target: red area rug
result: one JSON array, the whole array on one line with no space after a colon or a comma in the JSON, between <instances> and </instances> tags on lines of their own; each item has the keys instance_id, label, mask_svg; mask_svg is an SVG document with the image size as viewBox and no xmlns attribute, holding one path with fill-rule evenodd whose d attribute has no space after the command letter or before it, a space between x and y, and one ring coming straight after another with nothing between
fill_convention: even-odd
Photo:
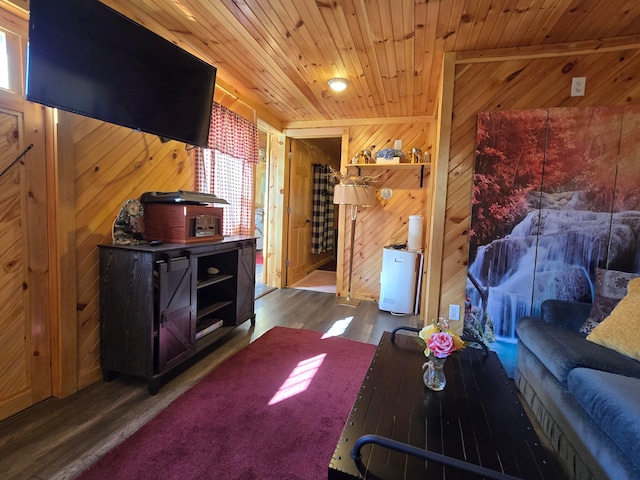
<instances>
[{"instance_id":1,"label":"red area rug","mask_svg":"<svg viewBox=\"0 0 640 480\"><path fill-rule=\"evenodd\" d=\"M326 479L330 460L345 422L375 351L375 346L336 337L322 338L323 334L315 331L275 327L226 361L135 433L105 455L79 477L84 480L97 479L104 480L131 479L302 480Z\"/></svg>"}]
</instances>

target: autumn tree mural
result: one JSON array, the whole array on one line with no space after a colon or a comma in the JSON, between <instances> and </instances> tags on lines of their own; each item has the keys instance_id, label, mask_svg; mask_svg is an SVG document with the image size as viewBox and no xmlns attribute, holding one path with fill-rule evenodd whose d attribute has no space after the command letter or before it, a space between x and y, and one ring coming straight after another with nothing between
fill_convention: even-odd
<instances>
[{"instance_id":1,"label":"autumn tree mural","mask_svg":"<svg viewBox=\"0 0 640 480\"><path fill-rule=\"evenodd\" d=\"M470 238L468 295L471 303L485 312L495 325L495 333L499 339L515 342L515 325L519 317L539 314L539 305L547 298L592 301L594 273L596 267L640 273L640 195L638 187L640 175L640 106L621 107L561 108L518 111L482 112L478 118Z\"/></svg>"}]
</instances>

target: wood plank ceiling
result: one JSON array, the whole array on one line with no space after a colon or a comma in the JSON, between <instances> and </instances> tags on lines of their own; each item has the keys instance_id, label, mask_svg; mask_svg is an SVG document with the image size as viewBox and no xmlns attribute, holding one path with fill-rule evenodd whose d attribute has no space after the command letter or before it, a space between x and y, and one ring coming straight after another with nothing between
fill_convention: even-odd
<instances>
[{"instance_id":1,"label":"wood plank ceiling","mask_svg":"<svg viewBox=\"0 0 640 480\"><path fill-rule=\"evenodd\" d=\"M596 41L622 37L630 43L640 42L640 2L635 0L170 0L102 0L108 5L217 67L219 80L244 98L261 106L281 121L283 126L348 119L434 116L436 112L441 62L444 52L480 51L518 47L528 47ZM328 90L327 81L333 77L346 77L351 84L346 91L338 94Z\"/></svg>"}]
</instances>

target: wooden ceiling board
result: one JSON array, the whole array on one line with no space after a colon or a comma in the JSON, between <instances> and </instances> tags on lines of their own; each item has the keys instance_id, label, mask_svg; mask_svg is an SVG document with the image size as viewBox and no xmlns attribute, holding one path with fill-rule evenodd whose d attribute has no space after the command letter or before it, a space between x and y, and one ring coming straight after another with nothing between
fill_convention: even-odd
<instances>
[{"instance_id":1,"label":"wooden ceiling board","mask_svg":"<svg viewBox=\"0 0 640 480\"><path fill-rule=\"evenodd\" d=\"M640 37L640 4L634 0L588 1L580 0L353 0L163 0L101 0L110 6L218 68L218 77L243 97L286 125L303 122L326 122L391 117L436 116L439 82L444 52L487 52L498 49L569 48L578 42L594 42L594 48L604 40L631 41ZM337 94L327 88L327 79L345 76L351 84L345 92Z\"/></svg>"},{"instance_id":2,"label":"wooden ceiling board","mask_svg":"<svg viewBox=\"0 0 640 480\"><path fill-rule=\"evenodd\" d=\"M640 9L640 3L635 2L632 0L629 2L634 6L628 12L624 20L625 27L620 28L620 35L623 36L629 35L633 35L637 29L633 22L637 22ZM604 32L608 31L608 28L614 28L614 25L610 24L603 28Z\"/></svg>"},{"instance_id":3,"label":"wooden ceiling board","mask_svg":"<svg viewBox=\"0 0 640 480\"><path fill-rule=\"evenodd\" d=\"M363 118L375 115L377 106L373 103L373 98L379 97L379 73L375 73L370 61L370 54L364 47L365 43L355 14L351 15L343 10L343 6L335 3L329 8L323 8L321 12L332 37L336 40L336 48L346 54L344 69L332 76L347 78L361 93L357 102L353 102L356 115ZM332 95L331 91L327 89L325 94ZM366 60L361 63L361 59Z\"/></svg>"},{"instance_id":4,"label":"wooden ceiling board","mask_svg":"<svg viewBox=\"0 0 640 480\"><path fill-rule=\"evenodd\" d=\"M274 13L269 18L267 13L261 10L253 12L255 28L262 32L263 38L266 32L268 42L277 57L289 62L290 67L282 71L296 83L299 77L302 82L294 85L301 90L321 115L317 119L336 115L340 107L334 107L332 103L344 102L343 98L326 95L327 86L325 81L335 76L327 67L332 61L322 57L323 52L327 50L322 43L315 43L308 31L309 30L301 19L302 15L290 4L281 6L274 3ZM316 32L320 39L329 37L328 33ZM301 7L296 1L295 6ZM270 35L269 31L276 33ZM241 22L247 24L240 18Z\"/></svg>"},{"instance_id":5,"label":"wooden ceiling board","mask_svg":"<svg viewBox=\"0 0 640 480\"><path fill-rule=\"evenodd\" d=\"M365 17L364 2L344 2L340 12L344 17L344 24L348 28L342 29L343 35L349 36L355 49L349 51L356 73L357 84L361 86L362 92L361 97L365 104L365 108L370 112L369 116L385 117L389 115L388 105L385 99L381 72L374 48L373 34ZM340 15L336 11L336 17Z\"/></svg>"},{"instance_id":6,"label":"wooden ceiling board","mask_svg":"<svg viewBox=\"0 0 640 480\"><path fill-rule=\"evenodd\" d=\"M417 88L416 95L420 97L419 113L423 114L435 114L440 82L440 75L444 50L440 47L441 41L436 37L437 20L439 9L439 2L428 2L427 7L425 26L425 45L423 67L423 72L425 79ZM417 55L421 55L422 50L418 50Z\"/></svg>"},{"instance_id":7,"label":"wooden ceiling board","mask_svg":"<svg viewBox=\"0 0 640 480\"><path fill-rule=\"evenodd\" d=\"M316 68L311 80L315 88L320 101L329 102L333 107L333 114L340 116L342 109L349 109L364 117L371 115L368 111L367 104L356 98L331 91L328 86L327 81L332 78L348 78L362 90L365 85L359 81L363 76L357 69L358 62L354 62L354 58L350 55L343 55L338 62L326 55L334 49L347 53L354 45L349 43L351 37L342 35L343 30L335 26L341 22L344 23L344 17L336 11L337 3L332 4L323 4L320 9L316 11L307 9L301 11L301 15L312 18L319 31L314 33L319 34L317 43L313 42L312 33L305 24L305 29L310 38L307 44L308 49L305 55L307 59L312 59L318 52L322 52L323 56L309 66L308 60L306 66ZM305 7L304 2L300 6Z\"/></svg>"},{"instance_id":8,"label":"wooden ceiling board","mask_svg":"<svg viewBox=\"0 0 640 480\"><path fill-rule=\"evenodd\" d=\"M310 112L316 111L315 106L310 103L302 90L304 84L283 86L278 78L282 73L293 68L287 56L280 51L272 49L273 42L258 35L264 28L252 28L250 22L239 23L232 13L220 2L204 5L191 5L184 2L195 15L198 21L185 23L186 27L191 27L193 35L184 33L184 29L168 32L168 38L218 68L218 76L234 86L238 85L235 79L251 72L249 83L245 83L243 93L255 102L275 108L277 106L287 111L287 115L295 115L296 110L302 108ZM217 54L209 59L206 53L213 50ZM260 96L255 95L260 91Z\"/></svg>"},{"instance_id":9,"label":"wooden ceiling board","mask_svg":"<svg viewBox=\"0 0 640 480\"><path fill-rule=\"evenodd\" d=\"M236 12L228 10L221 4L216 9L213 1L208 9L197 14L199 19L221 18L205 30L215 38L219 31L223 32L229 29L229 35L222 40L208 45L211 49L221 50L221 55L229 69L225 72L225 63L208 61L218 68L218 74L225 78L229 75L228 82L234 86L241 87L235 78L250 76L250 82L244 84L243 93L250 92L262 94L266 100L263 104L278 111L289 111L288 115L295 115L299 112L313 112L318 110L307 84L299 76L289 72L296 72L296 61L286 54L277 41L278 32L283 28L277 24L267 24L268 30L260 21L266 17L258 11L257 15L243 16ZM237 9L236 3L227 1L229 8ZM283 73L287 81L283 83ZM288 82L292 77L294 83Z\"/></svg>"}]
</instances>

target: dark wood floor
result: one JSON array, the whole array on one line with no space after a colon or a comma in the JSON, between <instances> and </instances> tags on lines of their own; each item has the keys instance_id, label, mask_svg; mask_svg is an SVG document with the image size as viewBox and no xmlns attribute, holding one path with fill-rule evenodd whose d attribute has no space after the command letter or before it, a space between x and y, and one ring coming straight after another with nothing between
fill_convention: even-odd
<instances>
[{"instance_id":1,"label":"dark wood floor","mask_svg":"<svg viewBox=\"0 0 640 480\"><path fill-rule=\"evenodd\" d=\"M157 395L149 396L146 382L128 377L121 377L109 383L99 381L64 399L49 399L0 423L0 479L35 479L46 480L74 478L98 458L145 423L191 386L226 359L274 326L302 328L334 333L350 339L373 344L377 344L383 332L402 325L417 326L419 318L413 315L397 316L379 310L374 302L363 302L355 308L338 304L339 300L331 294L283 288L270 293L256 300L256 325L252 328L248 321L236 329L205 356L165 384Z\"/></svg>"}]
</instances>

